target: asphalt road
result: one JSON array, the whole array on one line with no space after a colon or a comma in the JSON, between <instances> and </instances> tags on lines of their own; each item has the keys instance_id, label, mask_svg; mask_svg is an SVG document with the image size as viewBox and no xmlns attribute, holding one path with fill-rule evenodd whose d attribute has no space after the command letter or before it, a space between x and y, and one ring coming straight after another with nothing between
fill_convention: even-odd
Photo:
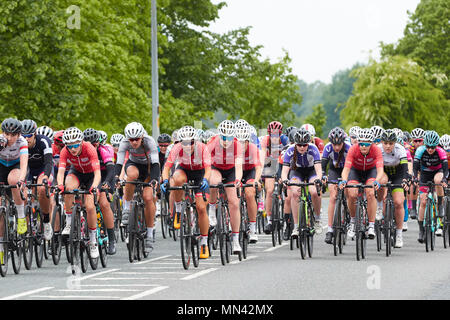
<instances>
[{"instance_id":1,"label":"asphalt road","mask_svg":"<svg viewBox=\"0 0 450 320\"><path fill-rule=\"evenodd\" d=\"M442 238L437 237L437 248L432 252L426 253L424 245L417 242L418 226L416 221L409 221L409 230L404 233L404 248L394 249L392 256L386 257L383 251L377 253L375 240L368 240L368 251L366 260L356 262L354 242L349 240L342 255L334 256L332 246L324 242L325 231L320 235L316 235L313 258L302 260L298 249L291 251L288 242L273 248L270 236L261 234L257 244L249 245L249 257L241 262L235 255L228 265L222 267L218 251L214 251L211 258L200 261L200 267L186 270L182 267L179 243L169 239L163 239L158 228L155 249L147 259L132 264L128 262L126 244L119 241L116 256L110 256L107 267L73 276L63 253L60 264L55 266L51 260L44 261L43 267L38 270L34 263L31 270L25 270L23 264L19 275L14 274L10 265L6 278L0 278L0 300L54 300L138 300L142 299L161 300L243 300L340 299L448 299L450 291L450 263L450 249L443 249ZM327 199L323 199L323 212L327 212ZM321 221L327 221L324 214Z\"/></svg>"}]
</instances>

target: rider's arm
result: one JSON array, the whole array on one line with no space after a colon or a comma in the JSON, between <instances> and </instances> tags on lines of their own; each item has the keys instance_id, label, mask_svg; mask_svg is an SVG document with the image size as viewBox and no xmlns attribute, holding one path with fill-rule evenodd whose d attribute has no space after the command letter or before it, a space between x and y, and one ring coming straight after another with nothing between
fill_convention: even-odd
<instances>
[{"instance_id":1,"label":"rider's arm","mask_svg":"<svg viewBox=\"0 0 450 320\"><path fill-rule=\"evenodd\" d=\"M64 183L64 179L67 162L67 148L63 148L60 153L59 166L58 165L57 184L59 185L63 185Z\"/></svg>"},{"instance_id":2,"label":"rider's arm","mask_svg":"<svg viewBox=\"0 0 450 320\"><path fill-rule=\"evenodd\" d=\"M282 168L281 179L283 181L288 180L288 175L290 168L289 166L285 166L285 164Z\"/></svg>"},{"instance_id":3,"label":"rider's arm","mask_svg":"<svg viewBox=\"0 0 450 320\"><path fill-rule=\"evenodd\" d=\"M22 151L21 150L19 160L20 158L20 164L19 181L25 181L27 173L28 165L28 151L27 149L23 149L27 151Z\"/></svg>"}]
</instances>

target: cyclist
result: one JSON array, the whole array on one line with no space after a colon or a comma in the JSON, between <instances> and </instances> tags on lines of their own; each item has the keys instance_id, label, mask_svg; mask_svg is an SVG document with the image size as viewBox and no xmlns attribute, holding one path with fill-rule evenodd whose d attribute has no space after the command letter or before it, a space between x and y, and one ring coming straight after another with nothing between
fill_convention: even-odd
<instances>
[{"instance_id":1,"label":"cyclist","mask_svg":"<svg viewBox=\"0 0 450 320\"><path fill-rule=\"evenodd\" d=\"M88 142L83 142L83 132L74 126L64 130L63 139L65 146L61 151L57 179L57 185L60 191L66 190L71 191L83 186L92 193L97 192L95 189L101 181L100 163L95 148ZM91 257L95 259L99 256L98 245L96 236L97 234L97 218L93 195L85 195L84 204L87 214L87 219L89 230L89 247ZM66 225L62 233L64 235L70 235L71 218L74 195L65 195L64 199L66 211ZM72 165L65 180L64 181L65 171L68 165Z\"/></svg>"},{"instance_id":2,"label":"cyclist","mask_svg":"<svg viewBox=\"0 0 450 320\"><path fill-rule=\"evenodd\" d=\"M235 127L233 122L229 120L223 120L218 127L219 134L210 141L207 146L211 156L211 161L212 165L211 169L210 184L218 184L222 182L226 184L234 183L238 187L243 176L242 168L243 164L242 153L242 147L238 140L234 137L235 133ZM234 254L239 254L242 250L239 243L240 215L239 202L235 187L224 188L228 199L232 234L232 248ZM218 190L214 188L210 190L209 209L210 226L215 226L217 222L215 214L217 202Z\"/></svg>"},{"instance_id":3,"label":"cyclist","mask_svg":"<svg viewBox=\"0 0 450 320\"><path fill-rule=\"evenodd\" d=\"M101 173L101 181L98 187L114 190L114 168L113 157L114 153L112 146L100 144L101 138L97 130L89 128L83 132L84 140L91 143L97 151L97 155L99 160ZM107 199L107 196L105 192L101 192L98 200L107 231L108 239L108 254L113 255L117 252L115 246L116 242L114 230L114 218L110 203Z\"/></svg>"},{"instance_id":4,"label":"cyclist","mask_svg":"<svg viewBox=\"0 0 450 320\"><path fill-rule=\"evenodd\" d=\"M318 148L311 142L311 135L307 130L300 128L295 134L294 139L295 145L289 148L284 156L281 178L285 185L289 180L294 183L303 182L315 182L317 186L321 184L322 175L320 155ZM298 237L298 217L299 207L299 187L291 185L288 189L288 194L291 198L291 207L293 214L295 227L291 236ZM322 230L320 219L321 199L315 186L309 186L309 192L313 205L315 220L315 227L316 233L320 234Z\"/></svg>"},{"instance_id":5,"label":"cyclist","mask_svg":"<svg viewBox=\"0 0 450 320\"><path fill-rule=\"evenodd\" d=\"M165 133L159 135L157 139L159 151L159 160L161 172L162 172L166 159L168 146L171 144L171 136Z\"/></svg>"},{"instance_id":6,"label":"cyclist","mask_svg":"<svg viewBox=\"0 0 450 320\"><path fill-rule=\"evenodd\" d=\"M125 136L119 133L117 133L112 135L110 141L114 151L114 163L116 163L117 159L117 154L119 147L121 141L125 139Z\"/></svg>"},{"instance_id":7,"label":"cyclist","mask_svg":"<svg viewBox=\"0 0 450 320\"><path fill-rule=\"evenodd\" d=\"M412 157L414 158L416 150L421 146L423 145L424 138L425 132L422 128L416 128L411 131L411 134L412 142L409 149ZM412 186L411 185L410 190L408 197L408 207L409 215L412 219L416 219L417 215L417 206L418 190ZM414 189L416 189L416 191L414 194Z\"/></svg>"},{"instance_id":8,"label":"cyclist","mask_svg":"<svg viewBox=\"0 0 450 320\"><path fill-rule=\"evenodd\" d=\"M398 138L396 133L393 129L388 129L382 133L381 140L381 150L383 155L384 165L384 173L380 183L384 184L389 181L395 184L403 184L407 189L408 181L408 163L406 150L401 144L397 143ZM392 190L392 196L394 203L395 212L396 232L395 248L403 248L403 240L402 236L404 216L405 215L404 204L405 197L403 188L397 188ZM380 198L382 203L386 196L387 189L382 187L379 193L379 200Z\"/></svg>"},{"instance_id":9,"label":"cyclist","mask_svg":"<svg viewBox=\"0 0 450 320\"><path fill-rule=\"evenodd\" d=\"M22 121L22 135L26 140L28 144L28 155L29 153L28 165L29 171L27 180L35 184L34 177L37 177L37 183L42 184L45 180L50 186L53 179L53 157L52 144L49 138L45 136L36 134L37 125L34 120L27 119ZM37 188L38 198L39 203L43 216L44 236L45 240L50 240L53 234L50 222L50 199L46 197L44 186Z\"/></svg>"},{"instance_id":10,"label":"cyclist","mask_svg":"<svg viewBox=\"0 0 450 320\"><path fill-rule=\"evenodd\" d=\"M339 185L340 188L344 188L346 184L354 184L363 183L368 184L373 183L376 192L379 189L380 181L383 175L383 158L381 150L378 146L373 143L374 139L373 133L368 129L360 129L358 133L358 144L353 145L349 150L342 173L342 180ZM374 227L377 205L373 188L365 189L365 193L367 200L367 206L369 225L367 234L370 239L375 239L375 234ZM355 205L358 194L358 189L349 189L347 194L348 196L348 202L351 219L350 227L347 234L349 238L354 238L356 206Z\"/></svg>"},{"instance_id":11,"label":"cyclist","mask_svg":"<svg viewBox=\"0 0 450 320\"><path fill-rule=\"evenodd\" d=\"M283 125L277 121L272 121L267 127L268 135L264 136L261 141L261 150L260 155L261 161L264 165L262 176L264 180L265 194L266 195L265 202L266 215L267 223L264 228L264 232L269 235L272 231L271 215L272 203L272 197L274 189L275 180L274 176L278 174L279 161L279 157L283 148L283 144L281 140Z\"/></svg>"},{"instance_id":12,"label":"cyclist","mask_svg":"<svg viewBox=\"0 0 450 320\"><path fill-rule=\"evenodd\" d=\"M21 136L22 126L21 122L18 119L8 118L2 122L1 127L3 133L0 136L0 183L3 183L7 185L17 185L22 188L26 178L28 165L28 145L26 140ZM24 234L27 230L27 226L24 209L24 202L20 196L19 189L16 188L11 190L13 199L16 205L18 216L17 232L20 234Z\"/></svg>"},{"instance_id":13,"label":"cyclist","mask_svg":"<svg viewBox=\"0 0 450 320\"><path fill-rule=\"evenodd\" d=\"M381 143L381 137L384 131L385 130L381 127L376 125L370 128L371 131L374 136L374 143L378 145Z\"/></svg>"},{"instance_id":14,"label":"cyclist","mask_svg":"<svg viewBox=\"0 0 450 320\"><path fill-rule=\"evenodd\" d=\"M208 240L209 222L208 215L206 210L207 202L203 201L202 192L209 193L209 186L208 182L211 172L211 157L205 144L196 139L197 133L195 129L191 126L184 126L178 132L178 136L181 142L173 147L165 164L162 174L161 192L165 192L169 183L169 175L171 169L177 161L178 165L171 179L173 186L181 186L189 181L194 181L194 184L201 187L194 190L195 196L196 209L198 214L198 221L200 232L200 258L205 259L209 258ZM175 203L175 211L180 214L182 207L182 198L184 194L182 190L172 191ZM178 215L175 215L174 222L174 228L179 229L181 224L177 219Z\"/></svg>"},{"instance_id":15,"label":"cyclist","mask_svg":"<svg viewBox=\"0 0 450 320\"><path fill-rule=\"evenodd\" d=\"M351 144L352 145L357 144L358 142L358 135L360 129L362 129L358 126L353 126L355 127L351 127L349 131L349 136Z\"/></svg>"},{"instance_id":16,"label":"cyclist","mask_svg":"<svg viewBox=\"0 0 450 320\"><path fill-rule=\"evenodd\" d=\"M262 170L262 166L260 160L258 147L254 143L250 142L251 137L250 130L250 125L245 123L236 130L236 138L241 142L243 151L243 157L244 161L243 166L243 175L242 182L245 184L254 184L255 188L245 188L245 199L246 199L250 231L249 238L249 243L255 243L259 240L256 231L257 204L256 202L256 187L259 191L261 187L259 181L261 180Z\"/></svg>"},{"instance_id":17,"label":"cyclist","mask_svg":"<svg viewBox=\"0 0 450 320\"><path fill-rule=\"evenodd\" d=\"M145 182L151 181L158 184L160 176L160 172L158 151L156 143L153 137L147 136L141 123L133 122L127 125L124 131L126 139L121 142L119 148L117 162L115 166L115 175L117 180L121 172L125 157L126 152L129 151L129 158L125 165L126 181L129 182L137 180ZM145 242L145 248L146 252L150 252L153 248L154 239L153 234L155 219L156 207L153 198L153 187L145 187L143 190L143 198L145 205L144 213L147 226L147 232ZM124 225L128 225L128 220L130 212L130 206L136 185L131 184L126 184L124 188L122 222Z\"/></svg>"},{"instance_id":18,"label":"cyclist","mask_svg":"<svg viewBox=\"0 0 450 320\"><path fill-rule=\"evenodd\" d=\"M431 181L437 184L442 183L442 186L436 186L436 192L438 196L438 215L441 219L443 216L443 207L442 202L444 193L443 192L443 187L447 187L447 183L448 173L449 173L447 156L444 150L438 146L440 138L438 134L434 131L427 131L424 138L424 145L418 148L415 153L413 166L414 174L414 181L417 185L419 170L420 172L420 183L426 183ZM420 230L418 242L423 243L424 231L423 221L427 198L428 187L424 186L419 187L420 195L420 201L418 222Z\"/></svg>"},{"instance_id":19,"label":"cyclist","mask_svg":"<svg viewBox=\"0 0 450 320\"><path fill-rule=\"evenodd\" d=\"M39 135L45 136L51 140L53 142L54 133L53 129L47 126L41 126L36 129L36 134Z\"/></svg>"},{"instance_id":20,"label":"cyclist","mask_svg":"<svg viewBox=\"0 0 450 320\"><path fill-rule=\"evenodd\" d=\"M322 154L324 149L324 145L323 140L317 137L316 136L316 132L314 126L310 124L305 124L300 127L308 131L311 135L311 143L313 143L318 149L320 153L321 156Z\"/></svg>"},{"instance_id":21,"label":"cyclist","mask_svg":"<svg viewBox=\"0 0 450 320\"><path fill-rule=\"evenodd\" d=\"M448 164L450 170L450 135L446 134L444 134L440 139L440 144L445 151L446 151ZM448 180L450 180L450 176L449 174Z\"/></svg>"},{"instance_id":22,"label":"cyclist","mask_svg":"<svg viewBox=\"0 0 450 320\"><path fill-rule=\"evenodd\" d=\"M336 127L329 132L328 138L330 142L325 146L321 161L322 173L322 180L326 183L327 181L336 183L341 176L344 166L346 157L351 146L349 143L345 142L346 136L345 132L341 127ZM333 184L329 184L328 186L330 194L328 210L328 230L326 234L325 242L332 245L333 233L333 226L334 212L337 196L337 185ZM329 163L330 163L328 174L326 174L326 170Z\"/></svg>"}]
</instances>

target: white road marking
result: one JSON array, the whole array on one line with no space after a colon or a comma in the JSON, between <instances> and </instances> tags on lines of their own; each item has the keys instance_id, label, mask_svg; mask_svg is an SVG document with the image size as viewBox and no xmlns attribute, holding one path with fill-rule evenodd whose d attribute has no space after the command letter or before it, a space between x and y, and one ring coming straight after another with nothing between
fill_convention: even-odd
<instances>
[{"instance_id":1,"label":"white road marking","mask_svg":"<svg viewBox=\"0 0 450 320\"><path fill-rule=\"evenodd\" d=\"M149 295L153 294L166 289L170 287L167 286L161 286L143 292L139 294L134 295L129 297L123 298L120 299L122 300L134 300L145 297Z\"/></svg>"},{"instance_id":2,"label":"white road marking","mask_svg":"<svg viewBox=\"0 0 450 320\"><path fill-rule=\"evenodd\" d=\"M287 244L289 243L286 242L282 243L282 244L275 247L267 248L269 249L264 250L264 252L270 252L276 250L280 248L289 245Z\"/></svg>"},{"instance_id":3,"label":"white road marking","mask_svg":"<svg viewBox=\"0 0 450 320\"><path fill-rule=\"evenodd\" d=\"M1 300L11 300L24 297L30 295L41 292L53 289L55 287L44 287L42 288L28 291L14 295L8 296L0 299Z\"/></svg>"},{"instance_id":4,"label":"white road marking","mask_svg":"<svg viewBox=\"0 0 450 320\"><path fill-rule=\"evenodd\" d=\"M191 280L199 277L212 272L218 270L218 268L210 268L193 274L185 277L183 278L180 279L182 280Z\"/></svg>"},{"instance_id":5,"label":"white road marking","mask_svg":"<svg viewBox=\"0 0 450 320\"><path fill-rule=\"evenodd\" d=\"M139 265L148 263L164 259L169 257L172 255L165 255L167 256L163 256L147 260L131 264L134 265Z\"/></svg>"},{"instance_id":6,"label":"white road marking","mask_svg":"<svg viewBox=\"0 0 450 320\"><path fill-rule=\"evenodd\" d=\"M237 264L250 260L257 258L257 256L247 256L247 259L244 259L241 261L238 260L230 262L230 264Z\"/></svg>"}]
</instances>

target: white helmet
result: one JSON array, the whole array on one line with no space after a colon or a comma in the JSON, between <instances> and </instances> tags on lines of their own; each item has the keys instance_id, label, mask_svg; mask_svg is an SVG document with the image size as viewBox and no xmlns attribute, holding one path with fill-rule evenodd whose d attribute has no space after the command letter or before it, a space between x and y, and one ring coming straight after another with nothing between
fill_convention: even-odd
<instances>
[{"instance_id":1,"label":"white helmet","mask_svg":"<svg viewBox=\"0 0 450 320\"><path fill-rule=\"evenodd\" d=\"M350 128L349 132L349 136L351 137L355 137L357 138L359 133L359 129L360 130L362 129L358 126L354 126Z\"/></svg>"},{"instance_id":2,"label":"white helmet","mask_svg":"<svg viewBox=\"0 0 450 320\"><path fill-rule=\"evenodd\" d=\"M64 144L70 144L83 141L84 137L83 132L79 129L75 127L71 127L65 130L62 138Z\"/></svg>"},{"instance_id":3,"label":"white helmet","mask_svg":"<svg viewBox=\"0 0 450 320\"><path fill-rule=\"evenodd\" d=\"M235 129L237 129L243 127L249 126L249 124L246 120L242 119L240 119L236 121L235 125Z\"/></svg>"},{"instance_id":4,"label":"white helmet","mask_svg":"<svg viewBox=\"0 0 450 320\"><path fill-rule=\"evenodd\" d=\"M102 130L98 130L98 132L100 136L101 140L101 144L104 145L106 144L108 136L106 132Z\"/></svg>"},{"instance_id":5,"label":"white helmet","mask_svg":"<svg viewBox=\"0 0 450 320\"><path fill-rule=\"evenodd\" d=\"M234 136L235 132L235 127L234 123L230 120L225 120L221 122L218 127L219 134L223 136L230 137Z\"/></svg>"},{"instance_id":6,"label":"white helmet","mask_svg":"<svg viewBox=\"0 0 450 320\"><path fill-rule=\"evenodd\" d=\"M398 128L393 128L395 129L392 129L395 133L397 137L402 138L403 136L403 132L402 130Z\"/></svg>"},{"instance_id":7,"label":"white helmet","mask_svg":"<svg viewBox=\"0 0 450 320\"><path fill-rule=\"evenodd\" d=\"M316 134L316 132L314 126L310 124L305 124L300 127L304 129L307 131L312 135L310 136L315 136Z\"/></svg>"},{"instance_id":8,"label":"white helmet","mask_svg":"<svg viewBox=\"0 0 450 320\"><path fill-rule=\"evenodd\" d=\"M441 146L446 150L449 150L450 148L450 135L446 134L445 134L440 137L440 142Z\"/></svg>"},{"instance_id":9,"label":"white helmet","mask_svg":"<svg viewBox=\"0 0 450 320\"><path fill-rule=\"evenodd\" d=\"M373 135L374 135L374 139L381 139L382 133L383 135L384 129L382 127L378 126L372 126L370 129Z\"/></svg>"},{"instance_id":10,"label":"white helmet","mask_svg":"<svg viewBox=\"0 0 450 320\"><path fill-rule=\"evenodd\" d=\"M36 129L36 134L39 135L43 135L47 137L51 140L53 141L53 137L54 133L53 129L47 126L41 126Z\"/></svg>"},{"instance_id":11,"label":"white helmet","mask_svg":"<svg viewBox=\"0 0 450 320\"><path fill-rule=\"evenodd\" d=\"M198 138L197 137L197 130L191 126L184 126L178 130L178 139L182 141L190 140Z\"/></svg>"},{"instance_id":12,"label":"white helmet","mask_svg":"<svg viewBox=\"0 0 450 320\"><path fill-rule=\"evenodd\" d=\"M113 134L110 139L110 143L114 146L115 146L119 145L121 141L125 139L125 136L119 133L115 133L117 134Z\"/></svg>"},{"instance_id":13,"label":"white helmet","mask_svg":"<svg viewBox=\"0 0 450 320\"><path fill-rule=\"evenodd\" d=\"M425 133L425 131L421 128L416 128L411 131L411 135L412 139L424 139Z\"/></svg>"},{"instance_id":14,"label":"white helmet","mask_svg":"<svg viewBox=\"0 0 450 320\"><path fill-rule=\"evenodd\" d=\"M374 140L374 135L370 128L366 128L364 129L360 129L358 133L358 141L368 141L373 142Z\"/></svg>"},{"instance_id":15,"label":"white helmet","mask_svg":"<svg viewBox=\"0 0 450 320\"><path fill-rule=\"evenodd\" d=\"M127 139L133 139L142 137L144 135L145 131L142 125L143 124L141 124L137 122L131 122L133 123L129 123L125 128L124 132Z\"/></svg>"},{"instance_id":16,"label":"white helmet","mask_svg":"<svg viewBox=\"0 0 450 320\"><path fill-rule=\"evenodd\" d=\"M236 138L240 141L245 141L250 140L250 135L251 137L250 130L250 126L248 125L246 126L242 126L236 129L235 132Z\"/></svg>"}]
</instances>

